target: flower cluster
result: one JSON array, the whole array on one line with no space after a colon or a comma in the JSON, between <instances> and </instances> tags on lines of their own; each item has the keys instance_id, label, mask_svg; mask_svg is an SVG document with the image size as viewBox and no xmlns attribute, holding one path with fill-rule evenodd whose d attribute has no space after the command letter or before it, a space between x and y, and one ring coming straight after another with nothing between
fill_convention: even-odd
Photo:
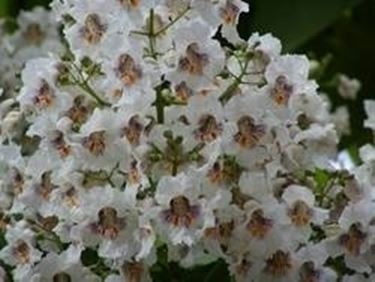
<instances>
[{"instance_id":1,"label":"flower cluster","mask_svg":"<svg viewBox=\"0 0 375 282\"><path fill-rule=\"evenodd\" d=\"M19 75L26 62L31 59L44 56L48 56L49 52L60 56L64 54L65 48L61 40L59 32L60 24L55 21L53 14L41 7L38 7L29 12L23 10L16 21L8 20L0 20L0 84L1 88L9 94L16 95L21 85ZM8 33L16 27L18 28L12 34Z\"/></svg>"},{"instance_id":2,"label":"flower cluster","mask_svg":"<svg viewBox=\"0 0 375 282\"><path fill-rule=\"evenodd\" d=\"M21 14L18 31L0 42L8 60L0 63L1 77L10 68L12 77L5 86L1 104L0 187L0 229L4 232L6 244L0 252L0 258L11 270L15 281L151 281L150 270L158 261L159 249L166 250L168 259L186 267L223 260L236 281L335 281L339 277L347 281L373 281L375 238L375 147L366 144L360 151L362 163L356 168L345 153L338 154L337 145L342 134L348 133L348 112L343 108L332 114L327 99L317 92L318 85L310 76L311 64L305 55L281 55L281 43L269 34L254 34L246 41L240 38L236 29L240 14L249 10L248 5L238 0L53 0L51 13L40 9ZM354 99L359 86L342 76L340 94ZM375 104L369 100L365 105L369 116L364 125L375 131ZM97 262L89 266L83 258L90 252ZM18 82L14 73L25 64ZM60 41L59 24L52 22L52 17L63 25Z\"/></svg>"}]
</instances>

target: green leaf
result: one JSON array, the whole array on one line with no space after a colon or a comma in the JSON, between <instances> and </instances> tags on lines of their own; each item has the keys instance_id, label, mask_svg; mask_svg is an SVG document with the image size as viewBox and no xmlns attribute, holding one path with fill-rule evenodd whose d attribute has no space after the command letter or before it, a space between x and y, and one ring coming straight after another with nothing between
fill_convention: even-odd
<instances>
[{"instance_id":1,"label":"green leaf","mask_svg":"<svg viewBox=\"0 0 375 282\"><path fill-rule=\"evenodd\" d=\"M241 18L239 30L242 35L247 37L252 33L256 31L263 33L272 32L274 36L280 38L286 51L294 49L314 36L320 31L331 24L347 10L360 3L363 0L303 0L284 0L280 1L270 0L246 0L250 5L250 16L245 15Z\"/></svg>"},{"instance_id":2,"label":"green leaf","mask_svg":"<svg viewBox=\"0 0 375 282\"><path fill-rule=\"evenodd\" d=\"M0 0L0 17L6 17L9 13L9 1L4 0Z\"/></svg>"}]
</instances>

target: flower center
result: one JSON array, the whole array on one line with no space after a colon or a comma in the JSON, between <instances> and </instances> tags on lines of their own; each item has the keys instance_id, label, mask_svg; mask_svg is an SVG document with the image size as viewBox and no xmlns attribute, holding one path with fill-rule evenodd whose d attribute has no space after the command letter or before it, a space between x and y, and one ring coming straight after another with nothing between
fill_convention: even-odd
<instances>
[{"instance_id":1,"label":"flower center","mask_svg":"<svg viewBox=\"0 0 375 282\"><path fill-rule=\"evenodd\" d=\"M58 151L59 155L63 158L67 157L71 152L71 146L66 144L63 133L60 131L56 130L52 139L51 142L54 148Z\"/></svg>"},{"instance_id":2,"label":"flower center","mask_svg":"<svg viewBox=\"0 0 375 282\"><path fill-rule=\"evenodd\" d=\"M214 239L218 240L222 245L226 245L226 244L231 237L234 227L234 222L233 220L229 222L225 222L218 224L214 227L209 228L205 229L205 235Z\"/></svg>"},{"instance_id":3,"label":"flower center","mask_svg":"<svg viewBox=\"0 0 375 282\"><path fill-rule=\"evenodd\" d=\"M233 4L231 0L227 0L225 6L221 7L220 10L220 16L226 25L236 25L236 20L240 11L240 9L234 4Z\"/></svg>"},{"instance_id":4,"label":"flower center","mask_svg":"<svg viewBox=\"0 0 375 282\"><path fill-rule=\"evenodd\" d=\"M31 23L33 24L29 24L23 34L24 38L31 44L36 45L40 45L43 41L45 37L45 35L42 30L39 24L37 23Z\"/></svg>"},{"instance_id":5,"label":"flower center","mask_svg":"<svg viewBox=\"0 0 375 282\"><path fill-rule=\"evenodd\" d=\"M175 86L175 89L176 97L178 101L183 103L187 103L188 99L193 95L193 90L188 87L186 83L184 81Z\"/></svg>"},{"instance_id":6,"label":"flower center","mask_svg":"<svg viewBox=\"0 0 375 282\"><path fill-rule=\"evenodd\" d=\"M0 211L0 232L5 232L10 221L10 219L6 214L5 216L4 212Z\"/></svg>"},{"instance_id":7,"label":"flower center","mask_svg":"<svg viewBox=\"0 0 375 282\"><path fill-rule=\"evenodd\" d=\"M224 172L223 174L223 169L221 165L220 161L216 161L213 165L212 167L209 171L207 175L211 182L215 184L219 184L223 182L225 177Z\"/></svg>"},{"instance_id":8,"label":"flower center","mask_svg":"<svg viewBox=\"0 0 375 282\"><path fill-rule=\"evenodd\" d=\"M267 218L263 216L263 212L260 208L252 213L250 220L247 225L247 229L253 237L257 238L258 239L262 239L267 235L271 228L272 228L273 224L272 220Z\"/></svg>"},{"instance_id":9,"label":"flower center","mask_svg":"<svg viewBox=\"0 0 375 282\"><path fill-rule=\"evenodd\" d=\"M41 85L36 96L35 96L33 101L36 106L40 109L45 109L51 106L55 98L55 94L53 89L51 87L46 80L42 79L41 81Z\"/></svg>"},{"instance_id":10,"label":"flower center","mask_svg":"<svg viewBox=\"0 0 375 282\"><path fill-rule=\"evenodd\" d=\"M265 126L261 124L260 125L256 125L254 124L254 120L249 116L242 116L237 122L238 132L234 135L234 139L236 143L237 143L242 147L248 149L250 149L257 145L262 137L265 135Z\"/></svg>"},{"instance_id":11,"label":"flower center","mask_svg":"<svg viewBox=\"0 0 375 282\"><path fill-rule=\"evenodd\" d=\"M321 281L321 276L319 271L315 269L314 264L315 263L310 262L306 262L301 266L300 273L300 280L298 281L305 282L317 282Z\"/></svg>"},{"instance_id":12,"label":"flower center","mask_svg":"<svg viewBox=\"0 0 375 282\"><path fill-rule=\"evenodd\" d=\"M221 155L213 164L209 171L208 170L207 176L211 183L220 185L221 184L237 182L243 170L236 160L233 156L225 155Z\"/></svg>"},{"instance_id":13,"label":"flower center","mask_svg":"<svg viewBox=\"0 0 375 282\"><path fill-rule=\"evenodd\" d=\"M10 176L11 181L10 185L13 190L13 192L17 195L21 194L23 192L24 178L22 174L20 173L18 169L14 167L15 168L12 168L10 172L11 176L11 178Z\"/></svg>"},{"instance_id":14,"label":"flower center","mask_svg":"<svg viewBox=\"0 0 375 282\"><path fill-rule=\"evenodd\" d=\"M230 238L234 228L235 227L234 222L233 220L229 222L226 222L219 224L219 233L221 238L225 238L228 239Z\"/></svg>"},{"instance_id":15,"label":"flower center","mask_svg":"<svg viewBox=\"0 0 375 282\"><path fill-rule=\"evenodd\" d=\"M122 81L125 86L129 87L135 84L141 79L142 75L142 71L139 66L136 65L135 61L130 55L126 54L122 54L118 59L118 61L116 71L117 77Z\"/></svg>"},{"instance_id":16,"label":"flower center","mask_svg":"<svg viewBox=\"0 0 375 282\"><path fill-rule=\"evenodd\" d=\"M294 203L294 204L292 208L290 209L288 214L291 219L291 220L295 225L299 227L307 225L310 221L312 217L312 211L308 205L304 202L299 200Z\"/></svg>"},{"instance_id":17,"label":"flower center","mask_svg":"<svg viewBox=\"0 0 375 282\"><path fill-rule=\"evenodd\" d=\"M117 0L121 3L120 4L127 8L130 8L135 9L139 7L141 2L141 0Z\"/></svg>"},{"instance_id":18,"label":"flower center","mask_svg":"<svg viewBox=\"0 0 375 282\"><path fill-rule=\"evenodd\" d=\"M236 269L236 274L242 278L246 277L249 271L253 265L253 263L247 259L245 258L243 258L236 266L235 271ZM240 281L245 281L241 279Z\"/></svg>"},{"instance_id":19,"label":"flower center","mask_svg":"<svg viewBox=\"0 0 375 282\"><path fill-rule=\"evenodd\" d=\"M277 277L284 276L291 270L292 266L290 255L288 252L284 252L280 250L277 250L271 257L266 260L266 263L265 272L272 275Z\"/></svg>"},{"instance_id":20,"label":"flower center","mask_svg":"<svg viewBox=\"0 0 375 282\"><path fill-rule=\"evenodd\" d=\"M46 172L41 176L41 180L40 184L37 185L37 193L45 200L49 200L50 195L51 193L55 187L51 180L51 174L50 172Z\"/></svg>"},{"instance_id":21,"label":"flower center","mask_svg":"<svg viewBox=\"0 0 375 282\"><path fill-rule=\"evenodd\" d=\"M96 156L98 156L103 155L106 147L105 142L105 131L99 131L91 133L88 137L84 138L82 143L85 148L91 153Z\"/></svg>"},{"instance_id":22,"label":"flower center","mask_svg":"<svg viewBox=\"0 0 375 282\"><path fill-rule=\"evenodd\" d=\"M93 225L95 231L99 234L105 238L111 239L115 239L123 228L125 227L125 222L124 218L119 218L117 215L117 211L113 208L109 207L105 207L100 210L98 214L99 220L98 222Z\"/></svg>"},{"instance_id":23,"label":"flower center","mask_svg":"<svg viewBox=\"0 0 375 282\"><path fill-rule=\"evenodd\" d=\"M276 79L274 87L271 91L271 97L276 104L279 105L286 106L288 103L289 99L293 92L293 86L289 84L288 84L287 80L285 76L280 76Z\"/></svg>"},{"instance_id":24,"label":"flower center","mask_svg":"<svg viewBox=\"0 0 375 282\"><path fill-rule=\"evenodd\" d=\"M200 49L198 44L197 43L193 43L188 46L186 50L185 57L182 57L179 62L179 68L181 71L186 72L192 75L202 75L204 67L209 63L209 59L207 54L201 53L200 54Z\"/></svg>"},{"instance_id":25,"label":"flower center","mask_svg":"<svg viewBox=\"0 0 375 282\"><path fill-rule=\"evenodd\" d=\"M73 106L68 110L67 115L73 122L74 124L79 125L83 124L87 119L88 115L89 112L87 107L83 105L83 99L80 97L78 97L74 99Z\"/></svg>"},{"instance_id":26,"label":"flower center","mask_svg":"<svg viewBox=\"0 0 375 282\"><path fill-rule=\"evenodd\" d=\"M93 14L89 14L86 18L84 24L84 26L81 31L83 37L88 44L95 45L99 43L107 29L107 26L101 22L101 20L98 14L94 13Z\"/></svg>"},{"instance_id":27,"label":"flower center","mask_svg":"<svg viewBox=\"0 0 375 282\"><path fill-rule=\"evenodd\" d=\"M203 142L207 142L208 143L213 141L221 134L222 130L222 125L216 121L216 119L213 115L206 114L201 117L198 122L198 126L200 126L194 132L195 138Z\"/></svg>"},{"instance_id":28,"label":"flower center","mask_svg":"<svg viewBox=\"0 0 375 282\"><path fill-rule=\"evenodd\" d=\"M142 263L138 262L131 262L133 263L128 262L123 265L122 270L126 279L126 281L133 282L140 282L142 281L142 277L144 272L144 268Z\"/></svg>"},{"instance_id":29,"label":"flower center","mask_svg":"<svg viewBox=\"0 0 375 282\"><path fill-rule=\"evenodd\" d=\"M17 260L20 264L28 264L30 261L31 260L30 255L30 249L29 245L25 242L21 240L20 240L18 241L17 241L16 245L13 249L13 254Z\"/></svg>"},{"instance_id":30,"label":"flower center","mask_svg":"<svg viewBox=\"0 0 375 282\"><path fill-rule=\"evenodd\" d=\"M191 206L189 201L186 197L182 196L177 196L170 201L170 209L165 211L164 211L163 215L165 220L169 223L175 226L180 226L189 227L198 216L199 210L197 206Z\"/></svg>"},{"instance_id":31,"label":"flower center","mask_svg":"<svg viewBox=\"0 0 375 282\"><path fill-rule=\"evenodd\" d=\"M173 198L170 203L171 212L177 216L182 217L186 215L190 212L190 205L189 201L186 197L182 196L178 196L178 197Z\"/></svg>"},{"instance_id":32,"label":"flower center","mask_svg":"<svg viewBox=\"0 0 375 282\"><path fill-rule=\"evenodd\" d=\"M64 272L62 272L55 274L53 277L53 282L71 282L72 280L69 274L68 274Z\"/></svg>"},{"instance_id":33,"label":"flower center","mask_svg":"<svg viewBox=\"0 0 375 282\"><path fill-rule=\"evenodd\" d=\"M124 131L124 135L125 135L130 144L135 145L133 146L139 145L142 132L143 132L144 128L143 124L139 121L139 116L136 115L129 119L128 126L125 127L123 131Z\"/></svg>"},{"instance_id":34,"label":"flower center","mask_svg":"<svg viewBox=\"0 0 375 282\"><path fill-rule=\"evenodd\" d=\"M354 256L358 256L360 253L360 248L363 243L364 243L366 236L366 234L360 230L360 228L359 224L353 224L349 229L347 233L340 236L339 239L339 244L343 246L347 251L349 253Z\"/></svg>"},{"instance_id":35,"label":"flower center","mask_svg":"<svg viewBox=\"0 0 375 282\"><path fill-rule=\"evenodd\" d=\"M78 207L80 203L76 189L73 187L72 187L64 193L63 198L64 202L68 205L67 206L72 208L74 207Z\"/></svg>"},{"instance_id":36,"label":"flower center","mask_svg":"<svg viewBox=\"0 0 375 282\"><path fill-rule=\"evenodd\" d=\"M141 176L138 167L138 162L135 160L133 160L130 165L130 167L128 177L128 182L131 184L138 184L140 182L141 178Z\"/></svg>"}]
</instances>

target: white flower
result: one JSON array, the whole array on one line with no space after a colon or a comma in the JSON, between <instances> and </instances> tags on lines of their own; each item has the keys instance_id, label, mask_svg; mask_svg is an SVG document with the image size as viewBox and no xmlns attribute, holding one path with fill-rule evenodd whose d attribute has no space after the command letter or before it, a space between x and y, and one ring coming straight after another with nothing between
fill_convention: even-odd
<instances>
[{"instance_id":1,"label":"white flower","mask_svg":"<svg viewBox=\"0 0 375 282\"><path fill-rule=\"evenodd\" d=\"M222 70L224 62L224 54L220 47L219 43L213 40L206 41L214 35L212 30L201 20L199 18L181 25L172 32L175 39L176 57L172 67L171 65L172 70L168 74L166 78L176 84L186 80L187 85L191 87L196 88L207 86L213 83L215 78Z\"/></svg>"},{"instance_id":2,"label":"white flower","mask_svg":"<svg viewBox=\"0 0 375 282\"><path fill-rule=\"evenodd\" d=\"M263 199L259 203L251 200L246 203L245 208L247 212L247 220L241 227L243 234L237 248L248 250L255 259L264 259L269 256L279 248L289 248L295 244L289 240L289 232L281 227L281 223L286 219L287 215L281 204L278 204L275 198L269 196Z\"/></svg>"},{"instance_id":3,"label":"white flower","mask_svg":"<svg viewBox=\"0 0 375 282\"><path fill-rule=\"evenodd\" d=\"M193 245L202 235L203 229L213 225L213 217L212 210L215 203L213 199L210 203L203 199L199 199L200 190L199 183L195 180L191 179L186 175L182 173L174 177L164 177L159 181L155 197L156 201L160 206L158 216L159 225L165 235L174 245L181 244L185 244L189 246Z\"/></svg>"},{"instance_id":4,"label":"white flower","mask_svg":"<svg viewBox=\"0 0 375 282\"><path fill-rule=\"evenodd\" d=\"M133 105L141 103L148 106L154 101L153 88L159 81L159 74L153 70L151 66L144 63L142 58L141 47L136 41L131 39L124 41L124 35L113 35L109 41L108 52L105 56L109 59L104 60L103 65L103 70L106 75L105 79L107 88L110 88L105 92L119 95L118 104Z\"/></svg>"},{"instance_id":5,"label":"white flower","mask_svg":"<svg viewBox=\"0 0 375 282\"><path fill-rule=\"evenodd\" d=\"M328 267L325 267L324 265L329 256L323 244L317 244L310 244L300 249L297 253L297 258L300 265L300 269L299 271L302 281L308 281L311 279L317 279L316 281L326 282L331 281L335 281L337 278L337 273L333 270Z\"/></svg>"},{"instance_id":6,"label":"white flower","mask_svg":"<svg viewBox=\"0 0 375 282\"><path fill-rule=\"evenodd\" d=\"M361 82L356 79L351 79L345 75L339 75L338 80L338 91L341 97L345 99L355 100L357 96L357 93L360 91L361 87Z\"/></svg>"},{"instance_id":7,"label":"white flower","mask_svg":"<svg viewBox=\"0 0 375 282\"><path fill-rule=\"evenodd\" d=\"M268 84L265 88L265 93L268 97L271 109L281 118L285 118L285 107L289 106L289 102L294 99L294 97L304 93L315 93L317 86L315 82L308 79L309 69L309 62L306 56L298 55L283 55L270 62L266 69L265 77Z\"/></svg>"},{"instance_id":8,"label":"white flower","mask_svg":"<svg viewBox=\"0 0 375 282\"><path fill-rule=\"evenodd\" d=\"M96 171L100 170L111 171L121 159L128 158L128 153L124 145L120 139L120 129L117 123L117 116L113 111L105 109L101 110L97 108L87 122L81 127L80 132L76 137L78 141L74 144L72 144L73 149L77 155L76 161L78 166L85 170L91 170Z\"/></svg>"},{"instance_id":9,"label":"white flower","mask_svg":"<svg viewBox=\"0 0 375 282\"><path fill-rule=\"evenodd\" d=\"M370 273L371 269L369 263L366 259L366 253L370 248L373 241L373 234L374 230L368 225L373 218L374 214L374 203L366 199L361 201L347 205L341 215L339 221L339 225L342 230L342 233L336 237L326 239L326 246L330 255L334 257L344 254L346 265L360 273Z\"/></svg>"},{"instance_id":10,"label":"white flower","mask_svg":"<svg viewBox=\"0 0 375 282\"><path fill-rule=\"evenodd\" d=\"M114 259L121 259L130 258L137 252L137 246L133 234L137 225L137 219L134 213L131 209L131 205L125 194L121 191L115 190L108 186L101 188L93 188L83 196L79 208L83 212L84 216L71 230L71 238L81 242L86 246L94 246L99 245L98 254L103 257Z\"/></svg>"},{"instance_id":11,"label":"white flower","mask_svg":"<svg viewBox=\"0 0 375 282\"><path fill-rule=\"evenodd\" d=\"M76 281L78 280L86 282L99 282L100 278L92 273L92 272L83 266L80 261L80 255L82 250L78 247L71 245L68 249L60 254L50 253L45 257L42 260L37 266L33 278L41 282L44 282L56 280L65 280Z\"/></svg>"},{"instance_id":12,"label":"white flower","mask_svg":"<svg viewBox=\"0 0 375 282\"><path fill-rule=\"evenodd\" d=\"M339 135L348 135L351 133L350 120L350 115L347 107L343 106L341 106L336 109L336 110L332 115L332 121L335 125L337 131Z\"/></svg>"},{"instance_id":13,"label":"white flower","mask_svg":"<svg viewBox=\"0 0 375 282\"><path fill-rule=\"evenodd\" d=\"M359 274L356 274L352 275L346 275L344 276L342 281L345 282L369 282L373 280L374 280L375 277L374 274L368 275L364 276L366 275Z\"/></svg>"},{"instance_id":14,"label":"white flower","mask_svg":"<svg viewBox=\"0 0 375 282\"><path fill-rule=\"evenodd\" d=\"M150 282L152 281L149 273L148 267L145 263L139 262L126 262L126 260L120 268L120 275L111 274L106 278L105 282L130 282L136 280L134 281L145 282Z\"/></svg>"},{"instance_id":15,"label":"white flower","mask_svg":"<svg viewBox=\"0 0 375 282\"><path fill-rule=\"evenodd\" d=\"M364 103L366 113L369 119L365 120L364 125L367 128L371 128L369 129L375 130L375 101L371 100L366 100Z\"/></svg>"},{"instance_id":16,"label":"white flower","mask_svg":"<svg viewBox=\"0 0 375 282\"><path fill-rule=\"evenodd\" d=\"M14 271L14 277L20 280L30 276L34 266L34 264L41 260L42 254L35 246L35 236L34 232L29 229L25 221L21 221L13 226L9 227L5 235L8 245L0 251L0 257L8 264L16 267Z\"/></svg>"},{"instance_id":17,"label":"white flower","mask_svg":"<svg viewBox=\"0 0 375 282\"><path fill-rule=\"evenodd\" d=\"M186 130L191 131L192 138L198 143L202 142L208 144L217 140L220 139L224 129L223 119L224 119L224 110L222 106L219 101L217 96L213 94L209 94L205 95L196 95L190 99L188 105L182 109L181 115L183 115L187 118L187 122L190 128Z\"/></svg>"},{"instance_id":18,"label":"white flower","mask_svg":"<svg viewBox=\"0 0 375 282\"><path fill-rule=\"evenodd\" d=\"M42 115L48 115L53 117L57 117L63 112L68 110L72 102L72 98L69 94L59 90L56 86L56 81L58 73L58 66L59 62L55 59L51 58L41 58L37 59L31 60L26 64L26 66L22 73L22 80L24 84L17 99L20 103L22 111L31 110Z\"/></svg>"},{"instance_id":19,"label":"white flower","mask_svg":"<svg viewBox=\"0 0 375 282\"><path fill-rule=\"evenodd\" d=\"M262 164L266 160L270 157L269 153L265 144L269 142L270 132L274 122L272 118L268 119L265 110L262 106L262 101L263 97L258 93L254 93L251 95L235 95L225 106L224 111L227 122L224 126L224 131L222 139L224 152L230 155L236 155L240 164L248 168Z\"/></svg>"},{"instance_id":20,"label":"white flower","mask_svg":"<svg viewBox=\"0 0 375 282\"><path fill-rule=\"evenodd\" d=\"M79 60L86 56L87 56L94 60L100 60L101 53L108 48L108 41L115 33L120 32L122 27L124 27L124 17L118 17L118 6L116 1L109 2L102 0L95 1L87 0L80 1L75 0L69 8L68 13L75 20L74 24L64 30L65 36L69 43L72 50Z\"/></svg>"},{"instance_id":21,"label":"white flower","mask_svg":"<svg viewBox=\"0 0 375 282\"><path fill-rule=\"evenodd\" d=\"M241 13L249 11L249 5L241 0L221 0L218 5L218 11L222 26L221 32L225 38L227 38L230 42L235 43L243 41L239 36L237 29L237 25L239 21L239 17Z\"/></svg>"},{"instance_id":22,"label":"white flower","mask_svg":"<svg viewBox=\"0 0 375 282\"><path fill-rule=\"evenodd\" d=\"M285 224L292 228L291 235L291 240L295 240L300 243L305 242L309 239L312 233L311 224L318 226L322 225L325 220L328 219L328 211L317 207L315 207L315 197L311 190L302 186L292 185L285 189L283 193L282 198L285 202L288 216L288 220Z\"/></svg>"},{"instance_id":23,"label":"white flower","mask_svg":"<svg viewBox=\"0 0 375 282\"><path fill-rule=\"evenodd\" d=\"M52 14L47 10L41 7L36 7L30 11L22 11L18 17L17 22L19 29L9 38L9 42L12 46L15 52L15 56L14 60L21 65L29 59L47 55L51 50L56 54L62 55L65 49L60 41L59 32L59 25L55 20Z\"/></svg>"},{"instance_id":24,"label":"white flower","mask_svg":"<svg viewBox=\"0 0 375 282\"><path fill-rule=\"evenodd\" d=\"M338 262L353 272L342 278L348 281L361 281L365 274L371 282L374 265L375 151L371 143L358 150L362 163L357 167L338 146L342 134L349 133L348 111L340 107L333 111L327 94L317 93L317 82L310 80L311 64L304 55L281 55L281 42L269 34L254 34L245 43L236 31L240 15L250 9L244 0L52 0L52 13L40 8L19 14L19 29L10 35L3 31L4 22L0 20L0 97L0 231L4 232L6 242L0 253L1 260L12 267L13 280L22 282L65 281L151 282L150 268L166 255L168 263L173 261L186 268L210 264L222 258L229 266L229 270L238 282L261 281L334 281L345 275L330 268ZM360 88L358 81L340 75L339 95L353 99ZM375 105L373 101L365 101L367 116L365 127L375 130ZM98 263L87 267L84 255L91 250L96 251ZM217 39L218 32L232 45ZM64 24L62 35L59 31L59 24ZM65 49L64 39L69 45L69 51Z\"/></svg>"},{"instance_id":25,"label":"white flower","mask_svg":"<svg viewBox=\"0 0 375 282\"><path fill-rule=\"evenodd\" d=\"M252 34L248 41L248 45L250 46L254 46L255 50L259 52L265 56L269 60L267 61L272 61L272 60L280 55L282 48L280 40L274 37L269 33L264 35L259 35L259 33L255 33L253 34Z\"/></svg>"}]
</instances>

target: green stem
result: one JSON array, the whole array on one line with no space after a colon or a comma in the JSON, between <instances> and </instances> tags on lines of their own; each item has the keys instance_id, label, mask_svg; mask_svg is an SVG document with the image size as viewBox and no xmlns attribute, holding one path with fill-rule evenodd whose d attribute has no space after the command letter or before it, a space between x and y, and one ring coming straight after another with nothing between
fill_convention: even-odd
<instances>
[{"instance_id":1,"label":"green stem","mask_svg":"<svg viewBox=\"0 0 375 282\"><path fill-rule=\"evenodd\" d=\"M45 234L45 239L55 243L58 247L60 251L62 251L64 250L64 246L60 239L58 235L57 235L52 231L45 228L45 227L34 220L32 219L27 219L27 222L31 224L33 226L38 229L44 234Z\"/></svg>"},{"instance_id":2,"label":"green stem","mask_svg":"<svg viewBox=\"0 0 375 282\"><path fill-rule=\"evenodd\" d=\"M183 17L190 9L190 7L188 6L182 11L183 12L176 17L176 18L171 21L170 22L155 33L152 34L156 37L163 33L167 30Z\"/></svg>"},{"instance_id":3,"label":"green stem","mask_svg":"<svg viewBox=\"0 0 375 282\"><path fill-rule=\"evenodd\" d=\"M162 94L162 90L156 90L156 98L155 105L157 113L157 122L160 124L164 123L164 109L165 105L164 104L164 100Z\"/></svg>"},{"instance_id":4,"label":"green stem","mask_svg":"<svg viewBox=\"0 0 375 282\"><path fill-rule=\"evenodd\" d=\"M76 78L71 71L70 75L73 80L73 82L83 90L97 102L100 106L105 107L109 107L112 105L111 104L107 102L98 95L91 87L88 83L88 80L85 79L82 74L80 68L78 68L73 62L72 66L73 66L80 77L81 78Z\"/></svg>"},{"instance_id":5,"label":"green stem","mask_svg":"<svg viewBox=\"0 0 375 282\"><path fill-rule=\"evenodd\" d=\"M172 162L172 176L176 176L178 172L179 162L177 158L174 158Z\"/></svg>"},{"instance_id":6,"label":"green stem","mask_svg":"<svg viewBox=\"0 0 375 282\"><path fill-rule=\"evenodd\" d=\"M140 31L134 30L135 31L130 31L130 33L138 35L146 36L150 36L151 35L147 32Z\"/></svg>"},{"instance_id":7,"label":"green stem","mask_svg":"<svg viewBox=\"0 0 375 282\"><path fill-rule=\"evenodd\" d=\"M245 64L244 66L240 65L241 67L241 72L239 76L234 76L234 80L232 84L230 84L222 94L219 99L223 104L224 104L230 100L236 90L240 85L242 82L243 77L246 75L246 70L248 66L251 59L251 57L250 57L246 59Z\"/></svg>"},{"instance_id":8,"label":"green stem","mask_svg":"<svg viewBox=\"0 0 375 282\"><path fill-rule=\"evenodd\" d=\"M157 58L157 54L155 50L155 43L154 26L154 11L152 8L150 11L150 15L149 32L150 36L149 37L149 44L151 56L153 58L156 60Z\"/></svg>"},{"instance_id":9,"label":"green stem","mask_svg":"<svg viewBox=\"0 0 375 282\"><path fill-rule=\"evenodd\" d=\"M184 16L185 16L187 12L191 9L188 5L182 12L182 13L177 16L177 17L161 28L157 31L155 32L152 28L152 31L149 30L148 32L135 30L130 32L130 33L143 36L153 37L157 37L163 33L165 32L178 21ZM152 10L152 18L151 15L151 10L150 13L150 20L153 20L154 16L154 12ZM150 25L152 24L153 26L153 23L150 23Z\"/></svg>"},{"instance_id":10,"label":"green stem","mask_svg":"<svg viewBox=\"0 0 375 282\"><path fill-rule=\"evenodd\" d=\"M111 104L107 102L97 95L96 93L86 81L80 83L77 85L94 99L96 100L96 101L100 106L109 107L111 106Z\"/></svg>"}]
</instances>

